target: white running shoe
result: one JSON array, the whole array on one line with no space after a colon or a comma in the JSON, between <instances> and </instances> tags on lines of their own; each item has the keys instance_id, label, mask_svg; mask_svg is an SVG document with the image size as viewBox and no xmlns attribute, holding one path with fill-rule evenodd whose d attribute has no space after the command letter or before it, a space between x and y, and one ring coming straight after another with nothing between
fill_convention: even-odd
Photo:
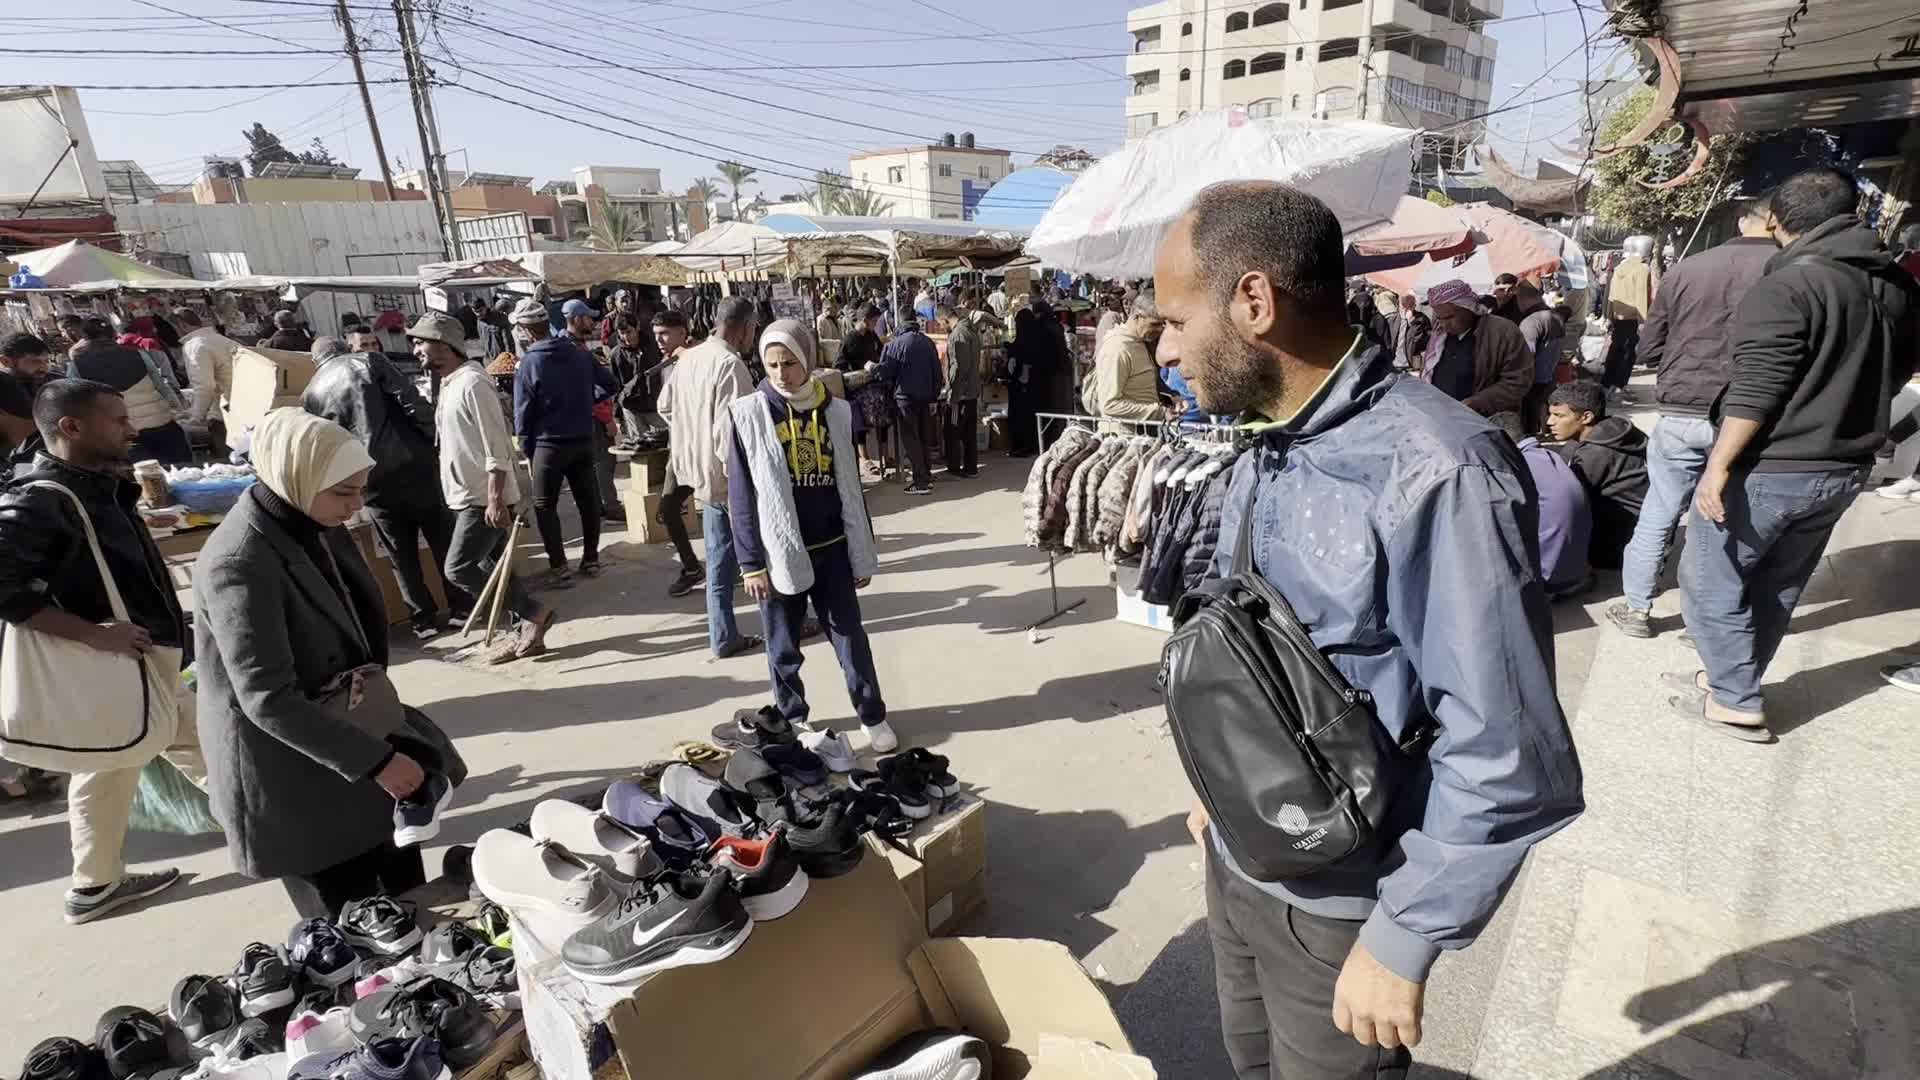
<instances>
[{"instance_id":1,"label":"white running shoe","mask_svg":"<svg viewBox=\"0 0 1920 1080\"><path fill-rule=\"evenodd\" d=\"M1881 497L1893 500L1920 501L1920 477L1909 476L1876 489L1874 493Z\"/></svg>"},{"instance_id":2,"label":"white running shoe","mask_svg":"<svg viewBox=\"0 0 1920 1080\"><path fill-rule=\"evenodd\" d=\"M471 866L475 884L486 897L515 915L523 925L553 952L575 931L595 923L612 910L622 895L605 872L558 844L538 841L514 831L497 828L482 835L474 848Z\"/></svg>"},{"instance_id":3,"label":"white running shoe","mask_svg":"<svg viewBox=\"0 0 1920 1080\"><path fill-rule=\"evenodd\" d=\"M846 773L857 767L857 760L850 741L847 736L832 729L818 731L802 731L799 735L800 744L817 755L831 772Z\"/></svg>"},{"instance_id":4,"label":"white running shoe","mask_svg":"<svg viewBox=\"0 0 1920 1080\"><path fill-rule=\"evenodd\" d=\"M864 729L869 739L870 747L874 752L882 754L892 752L899 747L899 739L888 722L883 721L878 724L865 726Z\"/></svg>"},{"instance_id":5,"label":"white running shoe","mask_svg":"<svg viewBox=\"0 0 1920 1080\"><path fill-rule=\"evenodd\" d=\"M603 812L592 810L567 800L549 799L536 804L529 825L535 840L555 843L583 859L628 880L640 878L662 869L662 864L652 851L649 839L642 833L615 820Z\"/></svg>"}]
</instances>

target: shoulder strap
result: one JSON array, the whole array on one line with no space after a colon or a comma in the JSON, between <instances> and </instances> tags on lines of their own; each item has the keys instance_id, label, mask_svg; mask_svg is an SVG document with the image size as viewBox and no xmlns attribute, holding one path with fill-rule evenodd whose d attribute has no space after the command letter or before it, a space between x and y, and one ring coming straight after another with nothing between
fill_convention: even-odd
<instances>
[{"instance_id":1,"label":"shoulder strap","mask_svg":"<svg viewBox=\"0 0 1920 1080\"><path fill-rule=\"evenodd\" d=\"M84 504L76 494L60 483L49 480L30 481L26 486L44 488L59 492L72 502L80 518L99 573L102 579L114 617L121 622L131 622L130 617L116 582L107 564L93 524Z\"/></svg>"}]
</instances>

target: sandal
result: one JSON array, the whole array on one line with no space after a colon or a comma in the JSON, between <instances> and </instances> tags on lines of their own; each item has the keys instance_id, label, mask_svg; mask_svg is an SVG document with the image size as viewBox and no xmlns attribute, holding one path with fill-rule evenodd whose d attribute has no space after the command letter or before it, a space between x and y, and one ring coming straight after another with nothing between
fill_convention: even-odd
<instances>
[{"instance_id":1,"label":"sandal","mask_svg":"<svg viewBox=\"0 0 1920 1080\"><path fill-rule=\"evenodd\" d=\"M717 778L724 774L725 766L731 755L728 751L710 742L699 740L682 740L671 746L669 753L675 762L683 762Z\"/></svg>"},{"instance_id":2,"label":"sandal","mask_svg":"<svg viewBox=\"0 0 1920 1080\"><path fill-rule=\"evenodd\" d=\"M1705 714L1707 696L1697 698L1679 697L1669 698L1669 707L1676 713L1699 724L1741 741L1758 744L1768 744L1776 742L1777 738L1764 724L1748 725L1715 720Z\"/></svg>"},{"instance_id":3,"label":"sandal","mask_svg":"<svg viewBox=\"0 0 1920 1080\"><path fill-rule=\"evenodd\" d=\"M557 613L551 608L546 608L538 620L531 623L524 637L514 643L514 658L530 658L545 654L547 650L544 640L544 636L557 620Z\"/></svg>"},{"instance_id":4,"label":"sandal","mask_svg":"<svg viewBox=\"0 0 1920 1080\"><path fill-rule=\"evenodd\" d=\"M907 750L896 756L912 763L925 783L926 791L929 796L941 799L949 798L960 793L959 781L949 770L949 760L946 756L934 754L923 748L916 747ZM881 760L877 765L884 770L890 758Z\"/></svg>"},{"instance_id":5,"label":"sandal","mask_svg":"<svg viewBox=\"0 0 1920 1080\"><path fill-rule=\"evenodd\" d=\"M545 587L551 589L565 589L573 587L573 578L571 570L563 566L558 568L550 569L545 576L544 581Z\"/></svg>"},{"instance_id":6,"label":"sandal","mask_svg":"<svg viewBox=\"0 0 1920 1080\"><path fill-rule=\"evenodd\" d=\"M580 571L583 576L590 579L599 577L602 571L602 565L597 561L592 562L583 562L580 566Z\"/></svg>"},{"instance_id":7,"label":"sandal","mask_svg":"<svg viewBox=\"0 0 1920 1080\"><path fill-rule=\"evenodd\" d=\"M745 654L764 645L764 638L759 635L743 634L736 639L731 648L716 655L715 659L728 659Z\"/></svg>"}]
</instances>

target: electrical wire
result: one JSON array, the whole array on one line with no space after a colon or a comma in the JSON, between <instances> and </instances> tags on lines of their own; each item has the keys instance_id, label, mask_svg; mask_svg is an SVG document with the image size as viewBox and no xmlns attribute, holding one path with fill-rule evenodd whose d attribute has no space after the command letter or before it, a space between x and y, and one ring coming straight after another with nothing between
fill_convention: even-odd
<instances>
[{"instance_id":1,"label":"electrical wire","mask_svg":"<svg viewBox=\"0 0 1920 1080\"><path fill-rule=\"evenodd\" d=\"M136 4L166 12L173 15L191 18L224 29L232 30L237 29L214 19L176 10L151 0L132 0ZM253 36L300 48L299 44L262 31L248 29L239 31Z\"/></svg>"},{"instance_id":2,"label":"electrical wire","mask_svg":"<svg viewBox=\"0 0 1920 1080\"><path fill-rule=\"evenodd\" d=\"M238 90L270 89L281 90L308 87L316 88L320 87L359 86L357 79L340 81L276 83L226 84L94 84L62 83L63 87L78 90L109 91ZM405 79L368 79L365 84L372 86L404 83ZM176 115L170 113L152 115Z\"/></svg>"}]
</instances>

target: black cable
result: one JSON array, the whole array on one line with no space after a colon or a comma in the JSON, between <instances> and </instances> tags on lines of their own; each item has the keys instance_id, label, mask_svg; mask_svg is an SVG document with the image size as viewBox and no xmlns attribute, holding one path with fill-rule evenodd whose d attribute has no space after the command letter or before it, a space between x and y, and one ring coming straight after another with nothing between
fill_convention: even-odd
<instances>
[{"instance_id":1,"label":"black cable","mask_svg":"<svg viewBox=\"0 0 1920 1080\"><path fill-rule=\"evenodd\" d=\"M117 85L62 83L63 87L79 90L111 91L122 90L160 91L179 90L222 90L287 89L313 87L358 86L358 80L281 83L231 84L121 84ZM366 84L370 86L377 85L403 84L405 79L367 79Z\"/></svg>"},{"instance_id":2,"label":"black cable","mask_svg":"<svg viewBox=\"0 0 1920 1080\"><path fill-rule=\"evenodd\" d=\"M237 56L261 57L274 56L312 55L341 56L343 49L308 48L275 50L253 49L197 49L193 50L108 48L92 49L55 49L0 47L0 54L13 54L62 56L113 57L133 55L156 55L172 57L192 57L197 56L214 57ZM399 53L398 49L364 49L360 52L384 52Z\"/></svg>"}]
</instances>

